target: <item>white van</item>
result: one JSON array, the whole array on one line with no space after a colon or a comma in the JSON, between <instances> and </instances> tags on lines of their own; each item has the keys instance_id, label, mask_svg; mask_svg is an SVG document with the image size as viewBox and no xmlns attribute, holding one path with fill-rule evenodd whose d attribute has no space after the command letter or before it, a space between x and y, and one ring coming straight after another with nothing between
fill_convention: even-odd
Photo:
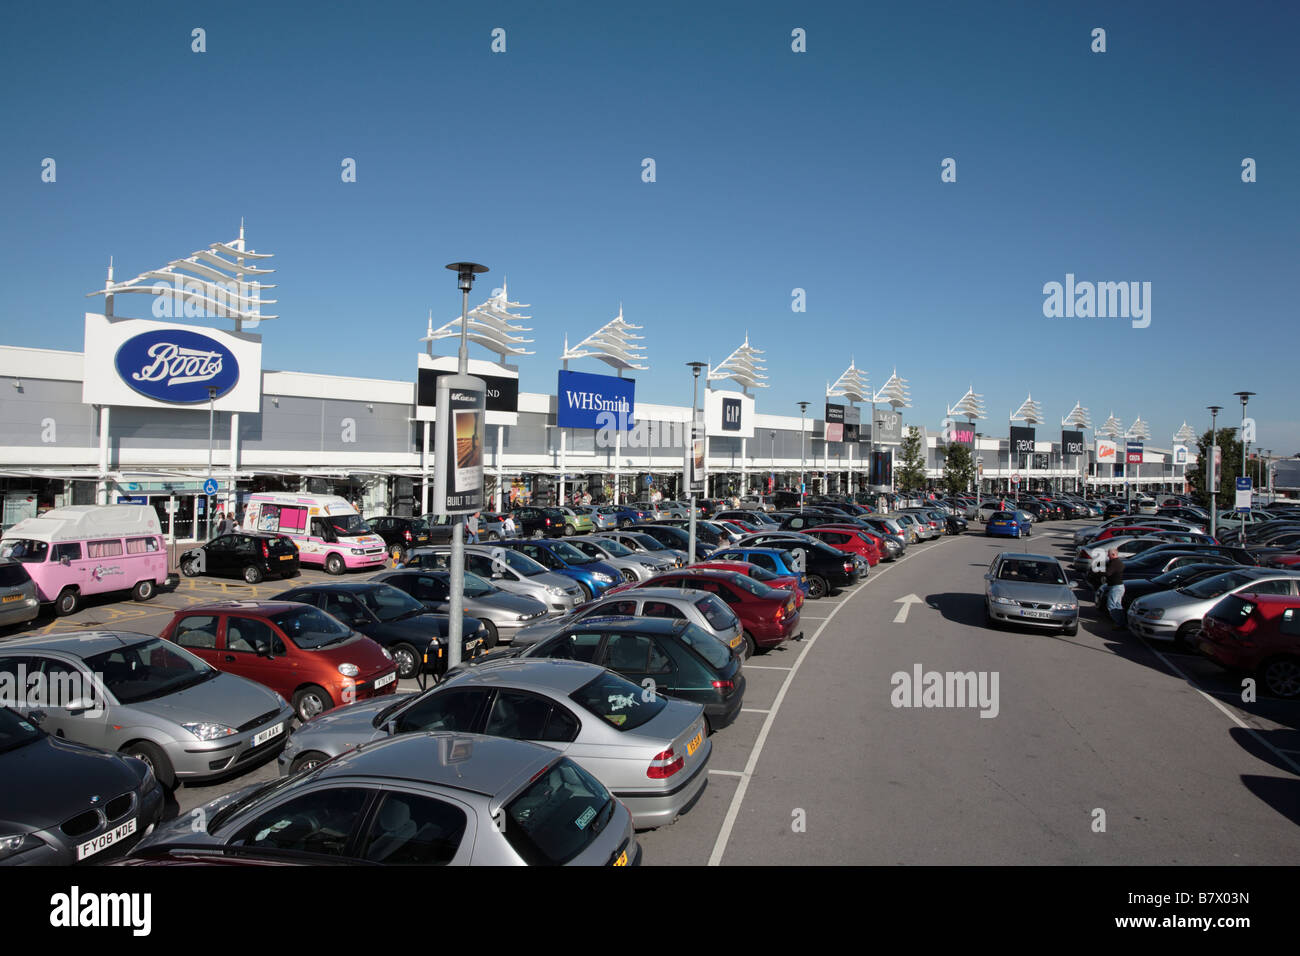
<instances>
[{"instance_id":1,"label":"white van","mask_svg":"<svg viewBox=\"0 0 1300 956\"><path fill-rule=\"evenodd\" d=\"M129 590L138 602L151 599L159 586L175 586L179 578L167 573L167 557L158 514L150 505L73 506L50 510L39 517L23 519L4 532L0 545L0 555L21 562L37 587L40 601L54 605L55 614L62 616L76 612L83 596Z\"/></svg>"},{"instance_id":2,"label":"white van","mask_svg":"<svg viewBox=\"0 0 1300 956\"><path fill-rule=\"evenodd\" d=\"M249 496L243 523L244 530L277 533L292 539L298 547L300 564L323 566L330 574L340 574L349 569L372 569L386 566L387 554L384 540L373 532L351 503L342 497L289 493L254 493Z\"/></svg>"}]
</instances>

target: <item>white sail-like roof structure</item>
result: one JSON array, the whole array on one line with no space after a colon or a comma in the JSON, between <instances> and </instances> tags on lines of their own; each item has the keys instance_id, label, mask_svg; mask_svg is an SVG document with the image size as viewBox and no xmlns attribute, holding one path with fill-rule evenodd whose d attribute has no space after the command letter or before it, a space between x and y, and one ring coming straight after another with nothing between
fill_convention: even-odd
<instances>
[{"instance_id":1,"label":"white sail-like roof structure","mask_svg":"<svg viewBox=\"0 0 1300 956\"><path fill-rule=\"evenodd\" d=\"M1174 442L1186 444L1196 441L1198 437L1197 432L1184 421L1181 427L1173 436Z\"/></svg>"},{"instance_id":2,"label":"white sail-like roof structure","mask_svg":"<svg viewBox=\"0 0 1300 956\"><path fill-rule=\"evenodd\" d=\"M566 336L564 353L559 357L564 361L586 357L596 358L620 370L631 369L648 370L650 366L637 363L646 359L645 346L637 344L632 340L640 340L645 337L633 333L643 327L625 322L621 304L618 315L610 322L570 349Z\"/></svg>"},{"instance_id":3,"label":"white sail-like roof structure","mask_svg":"<svg viewBox=\"0 0 1300 956\"><path fill-rule=\"evenodd\" d=\"M238 330L245 322L254 327L262 320L278 318L261 312L263 304L274 304L277 300L261 299L261 291L276 286L261 283L260 278L275 272L253 264L274 256L245 249L244 225L241 221L239 237L230 242L218 242L183 259L173 260L161 268L147 271L128 281L116 283L110 278L103 289L88 293L87 297L96 295L113 296L124 293L139 293L172 296L175 313L183 312L188 308L197 309L205 315L234 319Z\"/></svg>"},{"instance_id":4,"label":"white sail-like roof structure","mask_svg":"<svg viewBox=\"0 0 1300 956\"><path fill-rule=\"evenodd\" d=\"M1061 421L1062 427L1071 426L1078 428L1084 428L1091 427L1091 422L1089 413L1087 408L1083 407L1078 401L1074 407Z\"/></svg>"},{"instance_id":5,"label":"white sail-like roof structure","mask_svg":"<svg viewBox=\"0 0 1300 956\"><path fill-rule=\"evenodd\" d=\"M1043 416L1040 403L1034 401L1031 394L1019 408L1011 414L1010 421L1024 421L1031 425L1042 424Z\"/></svg>"},{"instance_id":6,"label":"white sail-like roof structure","mask_svg":"<svg viewBox=\"0 0 1300 956\"><path fill-rule=\"evenodd\" d=\"M985 419L985 411L982 394L973 393L973 384L964 396L954 405L948 408L947 413L950 419L956 416L961 416L971 420Z\"/></svg>"},{"instance_id":7,"label":"white sail-like roof structure","mask_svg":"<svg viewBox=\"0 0 1300 956\"><path fill-rule=\"evenodd\" d=\"M899 377L895 368L889 379L873 397L872 402L882 402L890 404L896 411L901 408L910 407L910 396L908 392L908 384L906 380Z\"/></svg>"},{"instance_id":8,"label":"white sail-like roof structure","mask_svg":"<svg viewBox=\"0 0 1300 956\"><path fill-rule=\"evenodd\" d=\"M1122 422L1112 414L1103 425L1095 429L1096 434L1104 436L1113 440L1119 437L1124 431Z\"/></svg>"},{"instance_id":9,"label":"white sail-like roof structure","mask_svg":"<svg viewBox=\"0 0 1300 956\"><path fill-rule=\"evenodd\" d=\"M503 280L503 286L485 302L469 310L466 332L467 339L497 354L504 364L507 355L532 355L536 352L523 349L523 345L532 344L534 340L515 334L533 329L514 324L532 317L512 313L510 309L530 307L526 304L509 301L507 285ZM419 340L430 346L433 341L446 338L459 338L461 318L457 317L434 331L432 324L432 315L430 311L428 333Z\"/></svg>"},{"instance_id":10,"label":"white sail-like roof structure","mask_svg":"<svg viewBox=\"0 0 1300 956\"><path fill-rule=\"evenodd\" d=\"M1150 439L1150 431L1148 426L1139 416L1125 434L1125 438L1144 441Z\"/></svg>"},{"instance_id":11,"label":"white sail-like roof structure","mask_svg":"<svg viewBox=\"0 0 1300 956\"><path fill-rule=\"evenodd\" d=\"M763 351L750 347L747 334L744 343L721 363L709 370L707 381L733 380L745 389L769 387L766 380L768 376L764 374L766 367L757 356L764 355Z\"/></svg>"},{"instance_id":12,"label":"white sail-like roof structure","mask_svg":"<svg viewBox=\"0 0 1300 956\"><path fill-rule=\"evenodd\" d=\"M850 365L834 384L828 386L826 393L827 398L843 397L852 402L867 402L871 400L871 395L866 374L856 368L852 357Z\"/></svg>"}]
</instances>

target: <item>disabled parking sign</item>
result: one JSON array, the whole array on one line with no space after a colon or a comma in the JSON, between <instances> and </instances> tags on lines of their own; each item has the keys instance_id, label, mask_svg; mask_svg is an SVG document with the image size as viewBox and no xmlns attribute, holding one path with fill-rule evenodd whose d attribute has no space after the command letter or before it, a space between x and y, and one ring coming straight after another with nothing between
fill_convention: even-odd
<instances>
[{"instance_id":1,"label":"disabled parking sign","mask_svg":"<svg viewBox=\"0 0 1300 956\"><path fill-rule=\"evenodd\" d=\"M204 483L203 488L204 494L208 496L215 496L218 492L218 482L212 478L208 478Z\"/></svg>"}]
</instances>

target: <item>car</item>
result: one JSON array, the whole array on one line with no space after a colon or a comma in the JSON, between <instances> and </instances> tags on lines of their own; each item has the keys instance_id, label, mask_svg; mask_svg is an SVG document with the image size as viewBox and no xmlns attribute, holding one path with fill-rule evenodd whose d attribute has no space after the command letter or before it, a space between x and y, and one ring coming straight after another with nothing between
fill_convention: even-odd
<instances>
[{"instance_id":1,"label":"car","mask_svg":"<svg viewBox=\"0 0 1300 956\"><path fill-rule=\"evenodd\" d=\"M303 862L321 861L400 865L638 865L641 859L630 813L599 781L563 753L539 744L482 735L430 732L399 735L369 742L304 772L235 791L160 826L132 852L135 858L161 853L178 844L219 854L228 845L258 850Z\"/></svg>"},{"instance_id":2,"label":"car","mask_svg":"<svg viewBox=\"0 0 1300 956\"><path fill-rule=\"evenodd\" d=\"M163 639L179 645L214 668L260 683L292 702L297 717L304 721L336 706L395 692L397 685L397 666L390 652L315 607L297 603L270 601L223 601L178 609L159 634Z\"/></svg>"},{"instance_id":3,"label":"car","mask_svg":"<svg viewBox=\"0 0 1300 956\"><path fill-rule=\"evenodd\" d=\"M1225 564L1213 563L1196 563L1192 564L1182 564L1172 569L1150 577L1124 578L1125 589L1122 598L1122 609L1126 612L1133 601L1147 594L1171 590L1193 584L1203 579L1223 573L1226 569Z\"/></svg>"},{"instance_id":4,"label":"car","mask_svg":"<svg viewBox=\"0 0 1300 956\"><path fill-rule=\"evenodd\" d=\"M40 614L40 601L37 587L21 562L8 558L0 558L0 627L6 627L25 624L35 619Z\"/></svg>"},{"instance_id":5,"label":"car","mask_svg":"<svg viewBox=\"0 0 1300 956\"><path fill-rule=\"evenodd\" d=\"M713 518L718 521L727 520L735 522L739 522L753 530L778 527L778 523L772 520L764 511L756 509L743 509L737 510L721 510Z\"/></svg>"},{"instance_id":6,"label":"car","mask_svg":"<svg viewBox=\"0 0 1300 956\"><path fill-rule=\"evenodd\" d=\"M464 553L465 571L476 575L504 591L533 598L544 604L551 615L567 613L585 600L583 591L571 578L548 571L546 567L519 552L495 544L466 546ZM409 554L405 567L445 571L450 569L451 551L450 546L435 546Z\"/></svg>"},{"instance_id":7,"label":"car","mask_svg":"<svg viewBox=\"0 0 1300 956\"><path fill-rule=\"evenodd\" d=\"M620 571L612 566L591 557L563 540L530 539L506 539L500 545L518 551L556 574L573 579L583 592L583 602L599 596L624 579Z\"/></svg>"},{"instance_id":8,"label":"car","mask_svg":"<svg viewBox=\"0 0 1300 956\"><path fill-rule=\"evenodd\" d=\"M429 522L420 517L402 516L380 516L368 518L366 522L372 531L384 540L386 549L395 561L402 562L409 550L433 543L433 532ZM446 529L446 535L439 534L440 540L450 540L450 525L440 525L440 531Z\"/></svg>"},{"instance_id":9,"label":"car","mask_svg":"<svg viewBox=\"0 0 1300 956\"><path fill-rule=\"evenodd\" d=\"M506 537L516 537L516 531L509 530L506 523L509 515L505 513L491 512L482 512L479 516L479 528L476 536L478 542L488 543L501 540Z\"/></svg>"},{"instance_id":10,"label":"car","mask_svg":"<svg viewBox=\"0 0 1300 956\"><path fill-rule=\"evenodd\" d=\"M558 658L596 664L610 669L634 684L660 695L702 704L709 734L730 724L740 712L746 684L740 657L713 635L687 621L613 616L576 621L557 634L523 650L520 659Z\"/></svg>"},{"instance_id":11,"label":"car","mask_svg":"<svg viewBox=\"0 0 1300 956\"><path fill-rule=\"evenodd\" d=\"M219 536L197 547L184 551L178 560L181 573L188 578L204 574L239 577L249 584L256 584L269 577L291 579L300 573L299 551L293 541L281 535L267 532L239 531Z\"/></svg>"},{"instance_id":12,"label":"car","mask_svg":"<svg viewBox=\"0 0 1300 956\"><path fill-rule=\"evenodd\" d=\"M1253 594L1275 594L1289 596L1300 594L1300 573L1243 567L1229 570L1173 591L1166 591L1147 595L1132 602L1127 613L1128 628L1133 633L1147 639L1178 642L1188 647L1195 647L1202 620L1218 601L1229 595L1248 591Z\"/></svg>"},{"instance_id":13,"label":"car","mask_svg":"<svg viewBox=\"0 0 1300 956\"><path fill-rule=\"evenodd\" d=\"M748 495L741 497L740 504L742 509L759 511L764 512L775 510L776 505L771 495Z\"/></svg>"},{"instance_id":14,"label":"car","mask_svg":"<svg viewBox=\"0 0 1300 956\"><path fill-rule=\"evenodd\" d=\"M337 711L304 725L292 735L278 762L281 776L303 772L364 743L414 733L436 731L524 740L561 750L598 780L630 810L636 829L667 825L692 804L706 784L711 750L701 705L653 694L600 666L572 660L510 658L481 663L450 676L445 682L425 692ZM655 769L677 765L670 774Z\"/></svg>"},{"instance_id":15,"label":"car","mask_svg":"<svg viewBox=\"0 0 1300 956\"><path fill-rule=\"evenodd\" d=\"M602 530L609 530L617 527L617 520L604 511L602 506L592 505L580 505L571 509L578 517L585 516L590 520L593 531Z\"/></svg>"},{"instance_id":16,"label":"car","mask_svg":"<svg viewBox=\"0 0 1300 956\"><path fill-rule=\"evenodd\" d=\"M1300 697L1300 601L1293 595L1258 594L1247 590L1224 597L1205 615L1197 641L1198 651L1228 671L1255 675L1270 695L1289 700Z\"/></svg>"},{"instance_id":17,"label":"car","mask_svg":"<svg viewBox=\"0 0 1300 956\"><path fill-rule=\"evenodd\" d=\"M780 580L794 580L804 596L808 596L808 586L805 573L797 569L800 561L795 552L777 547L770 548L750 546L741 546L721 549L709 558L708 562L742 562L758 568Z\"/></svg>"},{"instance_id":18,"label":"car","mask_svg":"<svg viewBox=\"0 0 1300 956\"><path fill-rule=\"evenodd\" d=\"M797 608L802 608L805 600L804 586L801 582L800 576L792 575L783 576L775 574L755 564L742 561L727 561L713 559L697 563L691 567L707 570L722 570L743 574L771 588L790 591L794 596Z\"/></svg>"},{"instance_id":19,"label":"car","mask_svg":"<svg viewBox=\"0 0 1300 956\"><path fill-rule=\"evenodd\" d=\"M746 658L760 651L768 651L788 641L802 639L799 604L789 590L769 587L745 575L734 572L699 568L692 566L655 577L643 587L687 588L716 594L741 621Z\"/></svg>"},{"instance_id":20,"label":"car","mask_svg":"<svg viewBox=\"0 0 1300 956\"><path fill-rule=\"evenodd\" d=\"M216 669L183 648L155 636L120 630L84 630L6 640L0 647L0 675L15 687L25 687L24 680L39 672L46 683L61 688L58 698L32 700L30 694L12 703L18 713L41 710L40 727L49 734L143 760L166 790L174 789L178 781L201 781L228 775L280 750L294 712L287 700L266 686Z\"/></svg>"},{"instance_id":21,"label":"car","mask_svg":"<svg viewBox=\"0 0 1300 956\"><path fill-rule=\"evenodd\" d=\"M993 559L986 574L985 598L986 624L992 628L1007 623L1056 628L1069 637L1078 633L1078 601L1068 582L1065 571L1055 558L1044 555L1003 552Z\"/></svg>"},{"instance_id":22,"label":"car","mask_svg":"<svg viewBox=\"0 0 1300 956\"><path fill-rule=\"evenodd\" d=\"M619 570L626 582L633 583L643 581L674 566L675 561L667 557L659 557L643 552L635 552L610 537L593 536L571 537L568 542L588 556Z\"/></svg>"},{"instance_id":23,"label":"car","mask_svg":"<svg viewBox=\"0 0 1300 956\"><path fill-rule=\"evenodd\" d=\"M510 514L516 526L518 536L536 538L562 536L564 524L561 516L555 509L532 506L519 506L511 510Z\"/></svg>"},{"instance_id":24,"label":"car","mask_svg":"<svg viewBox=\"0 0 1300 956\"><path fill-rule=\"evenodd\" d=\"M1173 549L1165 550L1158 546L1142 552L1131 559L1124 562L1123 577L1125 581L1149 578L1185 566L1205 564L1215 564L1222 571L1239 564L1225 555Z\"/></svg>"},{"instance_id":25,"label":"car","mask_svg":"<svg viewBox=\"0 0 1300 956\"><path fill-rule=\"evenodd\" d=\"M575 622L595 617L620 616L687 620L710 633L733 650L745 653L742 624L737 616L719 596L698 590L673 587L636 587L624 586L583 606L568 616L531 625L518 633L512 647L527 647L553 636Z\"/></svg>"},{"instance_id":26,"label":"car","mask_svg":"<svg viewBox=\"0 0 1300 956\"><path fill-rule=\"evenodd\" d=\"M598 510L601 514L612 519L613 523L606 527L622 528L632 524L655 520L653 512L642 508L638 505L624 505L608 505L600 506Z\"/></svg>"},{"instance_id":27,"label":"car","mask_svg":"<svg viewBox=\"0 0 1300 956\"><path fill-rule=\"evenodd\" d=\"M1130 538L1112 539L1103 545L1094 547L1086 546L1078 550L1073 562L1073 568L1082 575L1090 571L1102 571L1107 563L1109 551L1116 550L1124 560L1145 551L1172 543L1151 537L1142 538Z\"/></svg>"},{"instance_id":28,"label":"car","mask_svg":"<svg viewBox=\"0 0 1300 956\"><path fill-rule=\"evenodd\" d=\"M941 537L943 532L931 523L931 519L916 512L902 511L892 513L888 516L902 525L909 527L913 534L913 543L932 540Z\"/></svg>"},{"instance_id":29,"label":"car","mask_svg":"<svg viewBox=\"0 0 1300 956\"><path fill-rule=\"evenodd\" d=\"M733 535L730 530L723 530L716 524L697 518L695 528L697 553L701 550L702 546L713 549L732 543L741 535ZM668 518L659 523L663 527L676 528L686 533L689 539L689 519Z\"/></svg>"},{"instance_id":30,"label":"car","mask_svg":"<svg viewBox=\"0 0 1300 956\"><path fill-rule=\"evenodd\" d=\"M688 554L690 534L681 528L672 526L662 521L651 524L640 524L632 526L626 530L648 535L665 547ZM696 559L709 555L715 548L697 535L695 546L695 555Z\"/></svg>"},{"instance_id":31,"label":"car","mask_svg":"<svg viewBox=\"0 0 1300 956\"><path fill-rule=\"evenodd\" d=\"M759 533L743 538L736 547L745 549L770 547L791 552L801 557L796 559L807 585L807 597L812 600L823 598L839 589L855 585L866 570L865 562L859 563L855 556L850 556L806 535L780 531ZM723 549L721 553L727 553L734 549Z\"/></svg>"},{"instance_id":32,"label":"car","mask_svg":"<svg viewBox=\"0 0 1300 956\"><path fill-rule=\"evenodd\" d=\"M554 524L558 516L560 530L560 534L565 537L577 534L587 534L597 530L592 514L569 507L546 508L546 514Z\"/></svg>"},{"instance_id":33,"label":"car","mask_svg":"<svg viewBox=\"0 0 1300 956\"><path fill-rule=\"evenodd\" d=\"M380 582L359 581L342 583L324 583L297 587L273 596L272 600L296 602L313 605L387 649L397 663L399 679L423 679L427 674L437 678L447 670L447 650L450 627L448 616L429 612L424 604L399 589ZM463 659L468 660L480 652L487 631L476 618L464 617L462 627Z\"/></svg>"},{"instance_id":34,"label":"car","mask_svg":"<svg viewBox=\"0 0 1300 956\"><path fill-rule=\"evenodd\" d=\"M674 566L684 566L686 562L686 552L664 546L654 537L647 534L628 530L600 533L596 536L618 542L636 555L644 554L669 562Z\"/></svg>"},{"instance_id":35,"label":"car","mask_svg":"<svg viewBox=\"0 0 1300 956\"><path fill-rule=\"evenodd\" d=\"M1021 518L1022 512L998 511L991 514L986 522L985 531L986 536L996 536L1023 537L1032 535L1032 526Z\"/></svg>"},{"instance_id":36,"label":"car","mask_svg":"<svg viewBox=\"0 0 1300 956\"><path fill-rule=\"evenodd\" d=\"M872 534L864 529L839 525L825 525L807 529L806 533L811 537L841 551L858 555L870 566L876 566L881 559L881 553Z\"/></svg>"},{"instance_id":37,"label":"car","mask_svg":"<svg viewBox=\"0 0 1300 956\"><path fill-rule=\"evenodd\" d=\"M49 734L39 726L44 718L39 709L22 713L0 705L0 777L22 784L0 788L0 866L69 865L87 862L100 863L125 853L156 826L163 814L165 793L149 766L142 761Z\"/></svg>"},{"instance_id":38,"label":"car","mask_svg":"<svg viewBox=\"0 0 1300 956\"><path fill-rule=\"evenodd\" d=\"M497 587L489 580L467 570L464 575L462 608L464 612L481 622L484 630L483 648L490 650L501 641L510 642L519 629L549 616L548 606L536 598L510 592ZM401 569L372 576L371 581L396 587L422 603L430 610L440 614L450 613L450 570Z\"/></svg>"}]
</instances>

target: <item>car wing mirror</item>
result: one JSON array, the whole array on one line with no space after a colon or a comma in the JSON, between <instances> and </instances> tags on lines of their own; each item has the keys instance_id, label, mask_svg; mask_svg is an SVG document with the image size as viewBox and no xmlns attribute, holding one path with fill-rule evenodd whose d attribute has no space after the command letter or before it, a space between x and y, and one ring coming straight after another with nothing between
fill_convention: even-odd
<instances>
[{"instance_id":1,"label":"car wing mirror","mask_svg":"<svg viewBox=\"0 0 1300 956\"><path fill-rule=\"evenodd\" d=\"M387 735L391 736L395 736L398 732L396 719L389 719L384 725L384 730Z\"/></svg>"},{"instance_id":2,"label":"car wing mirror","mask_svg":"<svg viewBox=\"0 0 1300 956\"><path fill-rule=\"evenodd\" d=\"M102 709L97 708L94 702L87 698L76 698L68 703L66 708L70 716L79 716L85 714L93 716L97 716L102 713Z\"/></svg>"},{"instance_id":3,"label":"car wing mirror","mask_svg":"<svg viewBox=\"0 0 1300 956\"><path fill-rule=\"evenodd\" d=\"M47 714L44 710L36 709L27 712L26 717L34 724L39 725L47 718Z\"/></svg>"},{"instance_id":4,"label":"car wing mirror","mask_svg":"<svg viewBox=\"0 0 1300 956\"><path fill-rule=\"evenodd\" d=\"M262 657L271 658L271 653L270 646L265 640L260 640L255 643L255 652L258 657Z\"/></svg>"}]
</instances>

